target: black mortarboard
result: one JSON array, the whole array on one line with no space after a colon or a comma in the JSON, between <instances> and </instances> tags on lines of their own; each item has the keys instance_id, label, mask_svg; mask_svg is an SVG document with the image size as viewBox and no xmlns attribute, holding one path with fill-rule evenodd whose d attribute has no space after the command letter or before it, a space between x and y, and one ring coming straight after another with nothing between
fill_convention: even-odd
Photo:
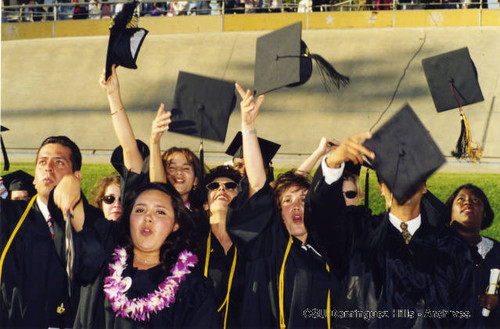
<instances>
[{"instance_id":1,"label":"black mortarboard","mask_svg":"<svg viewBox=\"0 0 500 329\"><path fill-rule=\"evenodd\" d=\"M364 146L375 153L375 158L370 161L381 181L385 183L399 203L404 203L429 176L445 163L444 157L428 132L410 106L407 104L373 134L371 139L364 142Z\"/></svg>"},{"instance_id":2,"label":"black mortarboard","mask_svg":"<svg viewBox=\"0 0 500 329\"><path fill-rule=\"evenodd\" d=\"M4 171L8 171L10 167L10 164L6 150L1 133L0 136L0 144L3 157L4 161ZM0 132L8 131L9 130L7 127L1 126L0 127Z\"/></svg>"},{"instance_id":3,"label":"black mortarboard","mask_svg":"<svg viewBox=\"0 0 500 329\"><path fill-rule=\"evenodd\" d=\"M262 138L258 138L259 145L261 150L263 161L265 165L269 164L281 146L281 145L268 140ZM234 157L235 158L243 158L242 135L241 130L235 136L230 144L226 150L225 153Z\"/></svg>"},{"instance_id":4,"label":"black mortarboard","mask_svg":"<svg viewBox=\"0 0 500 329\"><path fill-rule=\"evenodd\" d=\"M344 175L348 175L350 174L359 176L361 171L361 164L354 164L353 162L349 161L345 163L344 171Z\"/></svg>"},{"instance_id":5,"label":"black mortarboard","mask_svg":"<svg viewBox=\"0 0 500 329\"><path fill-rule=\"evenodd\" d=\"M3 176L4 184L9 191L27 190L30 195L34 195L36 191L35 191L33 183L34 177L27 173L21 170L18 170L11 173L7 174Z\"/></svg>"},{"instance_id":6,"label":"black mortarboard","mask_svg":"<svg viewBox=\"0 0 500 329\"><path fill-rule=\"evenodd\" d=\"M457 144L457 149L452 153L455 157L460 158L468 157L473 161L480 158L482 150L478 147L473 147L471 140L471 135L467 119L462 109L462 106L476 103L484 100L479 84L477 71L469 53L468 48L463 48L424 59L422 63L432 97L437 111L442 112L452 109L459 108L461 116L462 128L461 134Z\"/></svg>"},{"instance_id":7,"label":"black mortarboard","mask_svg":"<svg viewBox=\"0 0 500 329\"><path fill-rule=\"evenodd\" d=\"M289 26L285 27L262 36L257 39L256 51L254 87L256 94L261 95L274 90L287 86L291 87L300 85L306 82L310 78L313 69L312 60L315 60L319 67L322 79L326 89L329 90L332 85L337 87L346 86L349 82L349 78L337 72L332 65L319 55L310 53L306 43L301 39L302 23L298 22Z\"/></svg>"},{"instance_id":8,"label":"black mortarboard","mask_svg":"<svg viewBox=\"0 0 500 329\"><path fill-rule=\"evenodd\" d=\"M125 177L128 170L125 166L124 161L123 153L123 149L121 145L114 149L113 153L112 153L110 162L115 169L120 175L121 177ZM149 148L143 141L136 139L136 143L143 160L148 159L150 153ZM142 171L145 172L144 165ZM149 167L146 168L149 169Z\"/></svg>"},{"instance_id":9,"label":"black mortarboard","mask_svg":"<svg viewBox=\"0 0 500 329\"><path fill-rule=\"evenodd\" d=\"M110 36L108 46L106 61L106 81L111 74L111 68L113 64L120 65L127 68L135 69L137 68L136 61L140 49L148 31L142 28L137 28L137 17L134 17L134 13L135 9L139 3L138 1L132 1L124 5L122 10L113 19L113 21L110 27Z\"/></svg>"},{"instance_id":10,"label":"black mortarboard","mask_svg":"<svg viewBox=\"0 0 500 329\"><path fill-rule=\"evenodd\" d=\"M216 141L224 142L230 115L234 108L236 103L235 86L233 82L206 77L181 71L178 76L172 113L172 122L169 127L169 131Z\"/></svg>"}]
</instances>

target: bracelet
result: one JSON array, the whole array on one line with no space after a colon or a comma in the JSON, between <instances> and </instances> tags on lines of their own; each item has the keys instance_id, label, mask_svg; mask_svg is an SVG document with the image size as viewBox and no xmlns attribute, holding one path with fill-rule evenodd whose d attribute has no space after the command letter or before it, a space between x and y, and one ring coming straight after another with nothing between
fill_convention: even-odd
<instances>
[{"instance_id":1,"label":"bracelet","mask_svg":"<svg viewBox=\"0 0 500 329\"><path fill-rule=\"evenodd\" d=\"M82 194L80 194L80 197L78 201L76 202L78 203L75 203L74 207L78 206L82 201Z\"/></svg>"},{"instance_id":2,"label":"bracelet","mask_svg":"<svg viewBox=\"0 0 500 329\"><path fill-rule=\"evenodd\" d=\"M242 133L247 135L256 134L257 132L257 130L255 129L250 130L246 129L242 130Z\"/></svg>"}]
</instances>

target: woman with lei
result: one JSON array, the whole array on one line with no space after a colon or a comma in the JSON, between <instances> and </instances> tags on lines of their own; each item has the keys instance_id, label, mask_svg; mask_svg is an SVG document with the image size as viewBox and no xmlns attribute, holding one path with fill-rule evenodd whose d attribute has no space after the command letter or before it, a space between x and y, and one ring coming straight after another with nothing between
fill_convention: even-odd
<instances>
[{"instance_id":1,"label":"woman with lei","mask_svg":"<svg viewBox=\"0 0 500 329\"><path fill-rule=\"evenodd\" d=\"M197 267L198 260L191 235L193 228L192 219L187 215L181 198L172 186L158 183L148 183L125 197L123 221L118 222L108 221L103 218L86 218L81 231L74 234L74 249L75 253L74 274L75 281L81 285L79 305L74 328L207 328L218 326L218 318L215 299L209 282ZM103 260L99 271L89 272L83 264ZM59 205L58 195L56 190L54 198Z\"/></svg>"}]
</instances>

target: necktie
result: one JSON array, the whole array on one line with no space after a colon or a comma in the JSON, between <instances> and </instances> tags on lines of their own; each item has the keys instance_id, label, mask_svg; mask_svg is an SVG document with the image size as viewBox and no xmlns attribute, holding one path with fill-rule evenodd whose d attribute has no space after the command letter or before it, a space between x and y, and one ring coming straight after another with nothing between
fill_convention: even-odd
<instances>
[{"instance_id":1,"label":"necktie","mask_svg":"<svg viewBox=\"0 0 500 329\"><path fill-rule=\"evenodd\" d=\"M402 229L402 233L403 239L404 239L406 244L409 244L410 240L411 240L412 236L409 232L408 229L408 225L406 223L402 222L400 225L401 229Z\"/></svg>"},{"instance_id":2,"label":"necktie","mask_svg":"<svg viewBox=\"0 0 500 329\"><path fill-rule=\"evenodd\" d=\"M50 213L46 221L50 231L52 239L54 239L54 227L51 216L50 217Z\"/></svg>"}]
</instances>

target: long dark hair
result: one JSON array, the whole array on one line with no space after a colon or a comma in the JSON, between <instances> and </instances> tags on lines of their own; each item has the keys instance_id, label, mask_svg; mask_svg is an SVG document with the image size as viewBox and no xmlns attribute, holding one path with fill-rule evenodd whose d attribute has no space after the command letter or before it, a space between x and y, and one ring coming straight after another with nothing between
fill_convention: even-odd
<instances>
[{"instance_id":1,"label":"long dark hair","mask_svg":"<svg viewBox=\"0 0 500 329\"><path fill-rule=\"evenodd\" d=\"M463 185L459 187L453 192L445 203L445 212L449 217L451 223L451 216L453 203L459 192L463 189L469 190L477 197L482 201L484 209L484 216L481 223L481 230L485 229L491 226L493 222L494 217L494 213L489 202L487 197L483 191L478 187L472 184L468 183Z\"/></svg>"},{"instance_id":2,"label":"long dark hair","mask_svg":"<svg viewBox=\"0 0 500 329\"><path fill-rule=\"evenodd\" d=\"M130 216L134 205L138 197L147 190L156 190L164 193L170 197L174 213L174 218L179 227L176 231L170 233L160 248L160 260L163 271L169 271L177 261L179 253L186 249L196 254L198 252L192 233L194 230L194 225L193 221L186 210L183 202L178 192L170 184L156 183L148 183L135 190L126 196L123 207L124 211L121 223L123 231L123 240L121 242L126 248L129 253L133 253L133 245L130 233Z\"/></svg>"}]
</instances>

